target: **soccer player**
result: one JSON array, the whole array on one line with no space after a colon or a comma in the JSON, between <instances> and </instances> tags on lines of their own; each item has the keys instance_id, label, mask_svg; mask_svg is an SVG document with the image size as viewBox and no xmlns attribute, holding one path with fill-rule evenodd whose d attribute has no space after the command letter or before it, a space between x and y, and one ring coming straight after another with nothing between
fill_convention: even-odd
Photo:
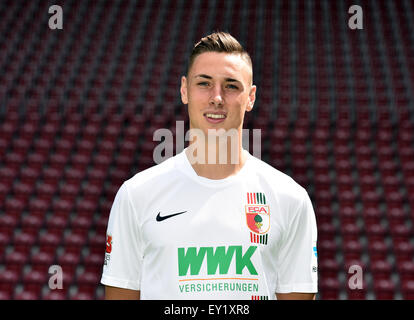
<instances>
[{"instance_id":1,"label":"soccer player","mask_svg":"<svg viewBox=\"0 0 414 320\"><path fill-rule=\"evenodd\" d=\"M317 288L316 219L310 199L305 189L288 176L253 156L242 148L242 130L245 113L252 110L255 100L256 88L253 84L252 59L236 39L226 32L216 32L201 39L193 48L188 65L187 75L181 78L181 101L188 106L190 125L190 145L180 153L157 165L138 173L123 183L116 195L110 214L107 231L107 245L101 282L106 286L106 299L314 299Z\"/></svg>"}]
</instances>

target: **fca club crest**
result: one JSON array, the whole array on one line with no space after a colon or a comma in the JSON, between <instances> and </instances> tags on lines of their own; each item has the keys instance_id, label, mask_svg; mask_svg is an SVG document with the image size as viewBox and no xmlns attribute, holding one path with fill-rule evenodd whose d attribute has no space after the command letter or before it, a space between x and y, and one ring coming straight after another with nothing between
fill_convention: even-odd
<instances>
[{"instance_id":1,"label":"fca club crest","mask_svg":"<svg viewBox=\"0 0 414 320\"><path fill-rule=\"evenodd\" d=\"M266 203L266 198L264 193L247 193L247 204L245 207L246 218L247 224L251 232L250 233L251 242L256 243L267 244L268 238L268 232L270 228L270 212L269 207Z\"/></svg>"}]
</instances>

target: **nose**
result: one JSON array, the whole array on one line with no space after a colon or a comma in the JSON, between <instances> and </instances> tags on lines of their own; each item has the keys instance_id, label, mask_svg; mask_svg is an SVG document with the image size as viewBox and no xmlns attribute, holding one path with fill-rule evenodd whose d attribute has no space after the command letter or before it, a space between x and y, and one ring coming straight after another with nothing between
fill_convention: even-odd
<instances>
[{"instance_id":1,"label":"nose","mask_svg":"<svg viewBox=\"0 0 414 320\"><path fill-rule=\"evenodd\" d=\"M216 86L212 89L211 94L210 101L210 105L220 106L223 105L224 102L222 92L221 86Z\"/></svg>"}]
</instances>

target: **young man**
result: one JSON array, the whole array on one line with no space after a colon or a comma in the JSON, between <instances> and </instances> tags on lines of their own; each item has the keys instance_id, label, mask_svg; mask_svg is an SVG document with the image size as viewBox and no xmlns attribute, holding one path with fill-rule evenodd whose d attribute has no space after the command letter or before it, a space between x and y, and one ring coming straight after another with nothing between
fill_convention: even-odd
<instances>
[{"instance_id":1,"label":"young man","mask_svg":"<svg viewBox=\"0 0 414 320\"><path fill-rule=\"evenodd\" d=\"M252 83L252 64L249 55L229 33L218 32L203 38L193 49L189 62L187 76L181 77L181 101L188 106L190 125L190 144L184 151L160 164L139 173L122 184L115 198L108 223L106 256L101 283L106 285L106 299L314 299L317 291L316 224L314 212L307 192L289 177L258 159L242 149L242 129L245 112L252 110L255 99L256 88Z\"/></svg>"}]
</instances>

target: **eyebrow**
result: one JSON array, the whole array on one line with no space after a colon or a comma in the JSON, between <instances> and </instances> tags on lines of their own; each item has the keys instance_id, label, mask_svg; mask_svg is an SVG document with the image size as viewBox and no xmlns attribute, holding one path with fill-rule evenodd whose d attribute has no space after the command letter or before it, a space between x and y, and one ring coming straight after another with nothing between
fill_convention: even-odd
<instances>
[{"instance_id":1,"label":"eyebrow","mask_svg":"<svg viewBox=\"0 0 414 320\"><path fill-rule=\"evenodd\" d=\"M212 78L211 76L204 74L200 74L193 77L195 78L199 77L209 79L211 80ZM241 83L242 82L236 79L230 78L225 78L225 81L230 82L237 82Z\"/></svg>"}]
</instances>

